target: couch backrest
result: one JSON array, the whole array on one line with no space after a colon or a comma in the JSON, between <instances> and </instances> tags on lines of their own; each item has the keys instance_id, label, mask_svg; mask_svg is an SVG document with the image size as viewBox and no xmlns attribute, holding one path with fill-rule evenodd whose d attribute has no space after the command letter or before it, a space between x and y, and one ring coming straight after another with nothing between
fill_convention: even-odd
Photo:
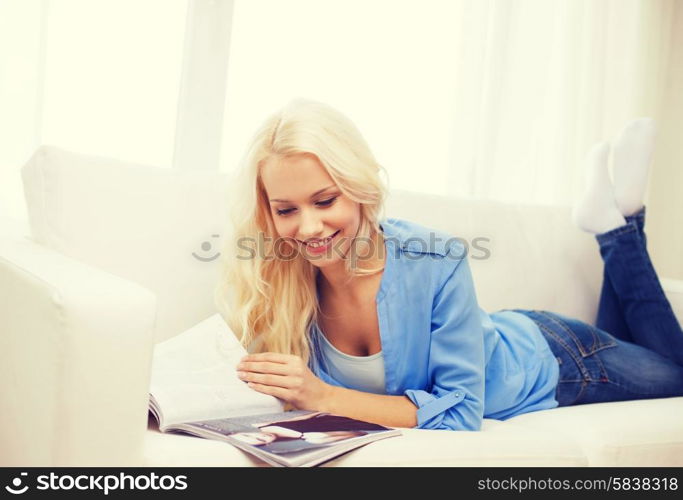
<instances>
[{"instance_id":1,"label":"couch backrest","mask_svg":"<svg viewBox=\"0 0 683 500\"><path fill-rule=\"evenodd\" d=\"M205 171L190 172L139 165L44 146L37 150L22 172L33 238L43 244L73 258L138 283L158 296L157 341L171 337L215 312L213 293L219 274L221 241L227 222L229 176ZM395 191L388 202L386 214L415 221L464 239L469 245L471 263L480 305L487 310L517 307L551 309L591 321L595 312L601 269L597 246L591 237L576 229L571 223L568 208L521 206Z\"/></svg>"},{"instance_id":2,"label":"couch backrest","mask_svg":"<svg viewBox=\"0 0 683 500\"><path fill-rule=\"evenodd\" d=\"M210 260L219 253L221 233L227 225L227 204L228 176L210 172L191 172L133 164L94 156L78 154L52 147L41 147L21 170L33 239L64 254L98 268L138 283L155 293L158 299L156 338L163 341L214 313L213 293L219 270L219 258Z\"/></svg>"},{"instance_id":3,"label":"couch backrest","mask_svg":"<svg viewBox=\"0 0 683 500\"><path fill-rule=\"evenodd\" d=\"M507 308L545 309L573 316L589 322L594 322L602 276L602 264L597 244L592 236L578 229L571 220L571 208L565 207L510 204L498 202L447 197L395 191L390 197L386 211L392 216L408 219L446 232L464 240L469 250L468 254L480 306L489 312Z\"/></svg>"}]
</instances>

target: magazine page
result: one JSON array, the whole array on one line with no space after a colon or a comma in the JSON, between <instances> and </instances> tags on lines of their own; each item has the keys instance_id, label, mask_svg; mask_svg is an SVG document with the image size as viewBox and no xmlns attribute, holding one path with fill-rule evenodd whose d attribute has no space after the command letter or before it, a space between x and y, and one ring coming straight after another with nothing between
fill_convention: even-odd
<instances>
[{"instance_id":1,"label":"magazine page","mask_svg":"<svg viewBox=\"0 0 683 500\"><path fill-rule=\"evenodd\" d=\"M203 437L214 439L223 439L271 464L281 466L312 466L370 442L401 434L400 430L349 418L321 412L314 412L298 410L265 415L194 422L175 427L179 430Z\"/></svg>"},{"instance_id":2,"label":"magazine page","mask_svg":"<svg viewBox=\"0 0 683 500\"><path fill-rule=\"evenodd\" d=\"M236 366L246 352L220 315L215 314L179 335L158 344L154 348L150 389L152 413L156 416L162 431L178 423L269 413L283 412L284 404L275 397L253 390L236 376Z\"/></svg>"}]
</instances>

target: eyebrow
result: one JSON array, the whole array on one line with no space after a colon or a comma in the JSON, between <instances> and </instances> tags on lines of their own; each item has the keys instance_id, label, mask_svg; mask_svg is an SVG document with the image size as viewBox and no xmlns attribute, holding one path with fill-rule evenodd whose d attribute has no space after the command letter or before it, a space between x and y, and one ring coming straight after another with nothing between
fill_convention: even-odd
<instances>
[{"instance_id":1,"label":"eyebrow","mask_svg":"<svg viewBox=\"0 0 683 500\"><path fill-rule=\"evenodd\" d=\"M319 190L312 194L310 198L313 198L319 194L332 188L336 188L336 185L331 185L327 187ZM278 199L271 199L268 201L273 202L282 202L286 203L290 202L288 200Z\"/></svg>"}]
</instances>

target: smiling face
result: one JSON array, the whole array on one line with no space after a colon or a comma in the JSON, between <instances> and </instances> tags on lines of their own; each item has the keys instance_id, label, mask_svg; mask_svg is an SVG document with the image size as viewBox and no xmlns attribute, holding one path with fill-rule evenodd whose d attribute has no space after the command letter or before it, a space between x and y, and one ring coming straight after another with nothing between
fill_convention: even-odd
<instances>
[{"instance_id":1,"label":"smiling face","mask_svg":"<svg viewBox=\"0 0 683 500\"><path fill-rule=\"evenodd\" d=\"M347 254L352 242L358 231L361 220L360 204L346 197L341 191L315 155L302 153L281 158L271 158L264 163L261 172L261 178L269 204L269 209L278 235L299 252L316 267L325 267L343 264L343 259Z\"/></svg>"}]
</instances>

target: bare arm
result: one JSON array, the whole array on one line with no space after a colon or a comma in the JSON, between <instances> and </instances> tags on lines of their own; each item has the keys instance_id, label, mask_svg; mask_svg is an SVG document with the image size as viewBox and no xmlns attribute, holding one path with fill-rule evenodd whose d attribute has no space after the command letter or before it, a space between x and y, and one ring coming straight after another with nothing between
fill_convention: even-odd
<instances>
[{"instance_id":1,"label":"bare arm","mask_svg":"<svg viewBox=\"0 0 683 500\"><path fill-rule=\"evenodd\" d=\"M328 385L328 393L317 410L391 427L411 428L417 426L416 406L406 396L382 395L374 394Z\"/></svg>"},{"instance_id":2,"label":"bare arm","mask_svg":"<svg viewBox=\"0 0 683 500\"><path fill-rule=\"evenodd\" d=\"M407 396L379 395L338 387L325 383L313 374L300 357L269 352L244 356L237 367L239 378L247 382L252 389L277 397L299 409L325 412L392 427L415 427L417 423L417 408Z\"/></svg>"}]
</instances>

